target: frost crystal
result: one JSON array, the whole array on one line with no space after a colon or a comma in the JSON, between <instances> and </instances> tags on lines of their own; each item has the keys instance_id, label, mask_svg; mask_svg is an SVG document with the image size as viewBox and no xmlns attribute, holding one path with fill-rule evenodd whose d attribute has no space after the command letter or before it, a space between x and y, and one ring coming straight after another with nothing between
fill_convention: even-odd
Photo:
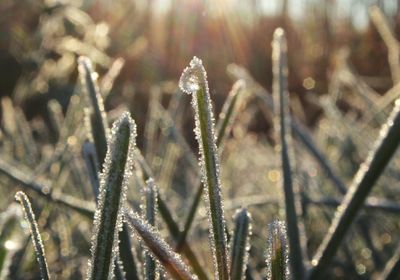
<instances>
[{"instance_id":1,"label":"frost crystal","mask_svg":"<svg viewBox=\"0 0 400 280\"><path fill-rule=\"evenodd\" d=\"M206 82L206 73L201 60L194 56L190 63L189 67L185 68L180 78L179 85L180 89L188 94L196 93L197 91L201 89L202 85Z\"/></svg>"},{"instance_id":2,"label":"frost crystal","mask_svg":"<svg viewBox=\"0 0 400 280\"><path fill-rule=\"evenodd\" d=\"M268 227L268 243L267 260L266 258L267 266L267 279L288 279L289 275L288 266L288 253L287 236L286 227L284 223L275 219Z\"/></svg>"}]
</instances>

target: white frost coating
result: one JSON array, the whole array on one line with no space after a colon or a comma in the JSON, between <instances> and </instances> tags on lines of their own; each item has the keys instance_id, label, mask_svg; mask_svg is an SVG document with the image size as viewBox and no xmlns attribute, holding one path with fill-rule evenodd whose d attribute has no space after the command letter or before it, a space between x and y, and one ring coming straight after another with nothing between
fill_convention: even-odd
<instances>
[{"instance_id":1,"label":"white frost coating","mask_svg":"<svg viewBox=\"0 0 400 280\"><path fill-rule=\"evenodd\" d=\"M101 244L97 244L99 234L103 235L108 233L109 230L113 231L113 243L108 278L112 278L113 274L115 259L118 253L118 234L122 229L123 219L123 210L126 199L127 186L131 175L134 158L134 150L136 146L136 124L128 112L124 112L118 120L114 122L108 142L108 147L106 157L103 166L103 171L100 175L100 190L98 204L94 218L94 228L92 238L92 244L91 251L93 260L89 260L88 266L87 279L97 279L107 268L99 266L97 268L96 275L93 275L94 260L97 248L105 245ZM113 195L109 193L115 185L116 180L123 173L119 204L118 207L116 224L115 228L111 229L101 226L111 224L111 218L109 214L109 210L113 205L106 201L107 196L109 198ZM122 151L121 146L126 140L126 136L123 128L129 128L129 141L127 151ZM126 164L122 164L118 161L123 159L126 156Z\"/></svg>"},{"instance_id":2,"label":"white frost coating","mask_svg":"<svg viewBox=\"0 0 400 280\"><path fill-rule=\"evenodd\" d=\"M194 280L198 279L197 276L193 275L190 270L186 265L181 258L179 254L175 253L171 247L165 242L157 231L150 225L145 221L141 219L137 213L131 210L126 210L128 211L125 215L126 220L136 235L137 238L142 241L152 255L174 278L181 279Z\"/></svg>"},{"instance_id":3,"label":"white frost coating","mask_svg":"<svg viewBox=\"0 0 400 280\"><path fill-rule=\"evenodd\" d=\"M266 262L267 264L267 279L272 279L272 260L277 259L282 259L283 261L282 265L284 266L284 279L288 279L289 275L288 264L288 254L287 235L286 226L284 222L277 220L275 220L268 225L268 245ZM277 256L276 253L281 253L281 256Z\"/></svg>"},{"instance_id":4,"label":"white frost coating","mask_svg":"<svg viewBox=\"0 0 400 280\"><path fill-rule=\"evenodd\" d=\"M194 56L190 63L189 67L185 68L181 76L179 81L179 85L180 89L188 94L196 93L202 86L203 85L207 84L206 78L207 79L205 70L201 60Z\"/></svg>"},{"instance_id":5,"label":"white frost coating","mask_svg":"<svg viewBox=\"0 0 400 280\"><path fill-rule=\"evenodd\" d=\"M219 175L220 171L214 128L214 116L209 91L206 72L200 59L194 57L191 61L189 66L184 70L179 82L180 89L192 95L192 105L195 111L195 131L196 138L199 143L200 159L199 163L201 168L202 180L205 190L204 194L206 202L210 228L209 235L210 244L212 251L214 267L215 279L229 279L229 260L227 240L225 230L226 226L222 202L221 187Z\"/></svg>"},{"instance_id":6,"label":"white frost coating","mask_svg":"<svg viewBox=\"0 0 400 280\"><path fill-rule=\"evenodd\" d=\"M29 225L30 230L36 256L40 268L40 272L42 279L50 279L48 268L45 255L44 247L35 217L35 216L32 210L30 202L27 196L24 192L20 191L16 193L15 198L22 206L25 218Z\"/></svg>"}]
</instances>

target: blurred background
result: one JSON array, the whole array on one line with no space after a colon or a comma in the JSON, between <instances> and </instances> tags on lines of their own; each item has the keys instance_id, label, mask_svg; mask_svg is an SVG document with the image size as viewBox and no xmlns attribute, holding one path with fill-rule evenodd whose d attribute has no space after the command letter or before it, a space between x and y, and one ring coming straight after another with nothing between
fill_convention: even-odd
<instances>
[{"instance_id":1,"label":"blurred background","mask_svg":"<svg viewBox=\"0 0 400 280\"><path fill-rule=\"evenodd\" d=\"M168 81L176 82L182 70L194 54L204 60L213 97L218 111L231 86L231 81L226 73L226 66L230 63L237 63L247 68L256 80L267 89L271 89L271 40L274 29L280 25L286 30L289 43L289 90L306 109L305 122L313 126L321 111L312 102L313 96L328 93L328 82L338 65L338 51L348 47L348 62L365 81L378 92L383 92L392 85L387 57L387 48L368 16L368 7L374 3L384 11L396 35L400 32L399 21L400 1L392 0L299 0L243 1L229 0L205 1L151 0L147 1L131 0L102 1L80 0L18 0L1 0L0 8L0 96L12 96L17 106L22 106L29 120L37 117L46 119L46 104L49 99L56 99L65 109L74 90L77 73L76 58L80 55L87 55L93 60L100 75L105 74L117 58L123 58L125 62L117 79L106 102L106 107L112 108L123 102L131 107L143 121L147 106L143 106L143 101L147 100L152 84L166 84L165 91L173 91L174 85ZM252 129L265 132L268 125L257 121Z\"/></svg>"}]
</instances>

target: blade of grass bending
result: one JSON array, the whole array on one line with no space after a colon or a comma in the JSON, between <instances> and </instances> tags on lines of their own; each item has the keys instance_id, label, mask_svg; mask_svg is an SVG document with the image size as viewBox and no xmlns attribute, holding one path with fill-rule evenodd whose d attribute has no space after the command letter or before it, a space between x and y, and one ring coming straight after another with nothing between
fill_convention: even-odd
<instances>
[{"instance_id":1,"label":"blade of grass bending","mask_svg":"<svg viewBox=\"0 0 400 280\"><path fill-rule=\"evenodd\" d=\"M131 210L125 215L128 223L132 228L138 238L145 244L148 249L158 261L162 264L165 269L173 278L177 279L186 280L197 279L196 275L192 275L189 269L182 260L179 255L175 253L172 249L161 237L155 230L153 227L141 219L138 214Z\"/></svg>"},{"instance_id":2,"label":"blade of grass bending","mask_svg":"<svg viewBox=\"0 0 400 280\"><path fill-rule=\"evenodd\" d=\"M94 140L95 144L100 165L102 165L106 156L107 146L107 140L109 133L109 129L106 116L102 97L100 93L99 88L96 82L95 77L96 73L93 71L92 64L89 58L81 56L78 60L79 66L79 71L81 79L81 83L85 86L86 93L90 101L93 112L90 116L90 121Z\"/></svg>"},{"instance_id":3,"label":"blade of grass bending","mask_svg":"<svg viewBox=\"0 0 400 280\"><path fill-rule=\"evenodd\" d=\"M219 174L219 162L217 149L215 141L214 126L214 120L206 73L201 60L194 56L189 65L183 72L179 82L179 85L182 90L192 95L192 104L195 111L196 137L199 143L199 148L201 155L201 164L205 193L205 198L208 204L210 237L210 241L213 258L215 278L223 280L230 279L229 259L226 233L225 231L226 227L222 202L221 188Z\"/></svg>"},{"instance_id":4,"label":"blade of grass bending","mask_svg":"<svg viewBox=\"0 0 400 280\"><path fill-rule=\"evenodd\" d=\"M285 200L286 224L287 224L289 243L289 261L295 279L303 279L305 271L303 261L301 246L299 223L296 208L296 200L293 188L292 165L292 149L290 125L289 104L287 88L287 51L286 40L283 29L279 28L275 31L272 45L273 77L273 94L276 113L276 121L277 129L280 134L280 145L279 150L281 155L281 159L283 178L283 185Z\"/></svg>"},{"instance_id":5,"label":"blade of grass bending","mask_svg":"<svg viewBox=\"0 0 400 280\"><path fill-rule=\"evenodd\" d=\"M87 275L87 279L108 279L113 272L114 261L118 254L118 234L122 227L123 212L122 210L125 202L127 186L131 173L133 153L135 147L136 133L136 125L131 118L129 113L125 113L113 124L112 133L109 142L103 172L101 175L100 193L98 206L96 210L94 222L94 233L92 237L92 246L91 250L92 254Z\"/></svg>"},{"instance_id":6,"label":"blade of grass bending","mask_svg":"<svg viewBox=\"0 0 400 280\"><path fill-rule=\"evenodd\" d=\"M353 182L342 202L335 213L335 217L328 231L329 234L325 237L316 254L312 262L314 267L310 274L311 279L319 279L326 271L338 248L361 208L375 183L383 172L397 148L400 142L400 99L398 99L392 112L386 124L381 129L375 148L360 167L353 180Z\"/></svg>"},{"instance_id":7,"label":"blade of grass bending","mask_svg":"<svg viewBox=\"0 0 400 280\"><path fill-rule=\"evenodd\" d=\"M154 179L148 179L146 183L146 187L144 191L144 202L145 206L143 215L148 224L154 227L156 222L156 218L157 196L157 189L154 183ZM156 263L151 254L147 251L145 251L145 264L144 268L145 272L145 280L153 280L157 279L157 272Z\"/></svg>"},{"instance_id":8,"label":"blade of grass bending","mask_svg":"<svg viewBox=\"0 0 400 280\"><path fill-rule=\"evenodd\" d=\"M32 210L31 204L27 196L24 192L20 191L15 194L16 200L20 203L23 209L26 221L28 222L31 234L32 240L35 250L37 260L39 264L40 271L41 277L44 280L50 279L50 277L47 263L44 250L44 246L41 238L37 223L36 224L35 216Z\"/></svg>"},{"instance_id":9,"label":"blade of grass bending","mask_svg":"<svg viewBox=\"0 0 400 280\"><path fill-rule=\"evenodd\" d=\"M267 280L286 280L290 278L289 274L288 261L288 257L287 234L285 224L282 222L276 220L269 224L268 229L268 242L267 257L266 261L267 265Z\"/></svg>"},{"instance_id":10,"label":"blade of grass bending","mask_svg":"<svg viewBox=\"0 0 400 280\"><path fill-rule=\"evenodd\" d=\"M225 137L229 133L234 120L237 113L236 109L240 93L244 90L245 83L244 80L238 80L233 86L224 104L218 120L216 128L217 132L217 137L216 144L220 153L222 153L222 144ZM193 223L195 215L197 211L203 192L203 187L201 182L200 182L191 205L187 216L185 221L184 228L178 240L176 247L177 252L180 251L182 246L186 240L187 235Z\"/></svg>"},{"instance_id":11,"label":"blade of grass bending","mask_svg":"<svg viewBox=\"0 0 400 280\"><path fill-rule=\"evenodd\" d=\"M387 262L386 266L381 274L377 278L377 279L388 280L393 280L398 279L399 274L400 270L400 247L398 247L395 252L391 259Z\"/></svg>"},{"instance_id":12,"label":"blade of grass bending","mask_svg":"<svg viewBox=\"0 0 400 280\"><path fill-rule=\"evenodd\" d=\"M251 215L244 207L236 212L234 218L235 224L235 228L233 234L233 238L231 249L231 280L240 280L244 279L248 258L250 246L251 226Z\"/></svg>"}]
</instances>

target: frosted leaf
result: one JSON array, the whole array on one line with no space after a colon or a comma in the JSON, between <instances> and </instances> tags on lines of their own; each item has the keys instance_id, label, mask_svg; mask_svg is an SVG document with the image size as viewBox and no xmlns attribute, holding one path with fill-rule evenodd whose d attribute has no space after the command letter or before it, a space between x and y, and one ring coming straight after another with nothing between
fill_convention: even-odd
<instances>
[{"instance_id":1,"label":"frosted leaf","mask_svg":"<svg viewBox=\"0 0 400 280\"><path fill-rule=\"evenodd\" d=\"M266 261L267 265L267 279L289 279L288 258L288 254L287 235L285 223L275 220L268 225L268 242L267 257Z\"/></svg>"},{"instance_id":2,"label":"frosted leaf","mask_svg":"<svg viewBox=\"0 0 400 280\"><path fill-rule=\"evenodd\" d=\"M227 241L225 229L226 227L222 202L221 187L219 175L220 170L214 128L214 118L212 105L208 87L207 76L203 66L201 60L194 56L189 66L184 70L179 83L182 90L192 95L192 105L195 111L195 131L196 138L199 143L200 159L199 164L201 168L202 180L204 187L204 192L209 220L209 237L213 258L215 277L217 279L229 279L229 259Z\"/></svg>"},{"instance_id":3,"label":"frosted leaf","mask_svg":"<svg viewBox=\"0 0 400 280\"><path fill-rule=\"evenodd\" d=\"M196 92L201 89L204 84L206 80L206 73L203 65L201 60L194 56L190 63L189 67L185 68L180 78L179 85L180 89L188 94L191 94Z\"/></svg>"},{"instance_id":4,"label":"frosted leaf","mask_svg":"<svg viewBox=\"0 0 400 280\"><path fill-rule=\"evenodd\" d=\"M136 235L146 246L148 250L152 255L165 269L169 274L175 278L180 279L185 279L189 280L198 279L197 276L193 275L188 268L181 258L179 254L175 253L171 247L163 240L158 232L150 225L145 221L143 221L135 211L129 210L125 215L128 224L132 229Z\"/></svg>"},{"instance_id":5,"label":"frosted leaf","mask_svg":"<svg viewBox=\"0 0 400 280\"><path fill-rule=\"evenodd\" d=\"M25 220L28 222L35 251L37 260L39 264L41 277L44 280L50 279L47 262L45 255L44 247L36 221L35 216L32 210L30 201L25 193L21 191L16 193L15 198L21 205L23 209Z\"/></svg>"},{"instance_id":6,"label":"frosted leaf","mask_svg":"<svg viewBox=\"0 0 400 280\"><path fill-rule=\"evenodd\" d=\"M118 233L122 230L123 214L122 210L125 204L127 187L132 170L136 136L136 123L131 119L130 114L126 112L114 123L111 132L111 136L108 140L108 147L106 157L103 166L103 171L100 177L100 191L98 203L94 219L94 233L92 236L92 259L89 263L89 267L87 275L87 279L96 279L106 276L111 278L114 270L114 261L118 253Z\"/></svg>"}]
</instances>

